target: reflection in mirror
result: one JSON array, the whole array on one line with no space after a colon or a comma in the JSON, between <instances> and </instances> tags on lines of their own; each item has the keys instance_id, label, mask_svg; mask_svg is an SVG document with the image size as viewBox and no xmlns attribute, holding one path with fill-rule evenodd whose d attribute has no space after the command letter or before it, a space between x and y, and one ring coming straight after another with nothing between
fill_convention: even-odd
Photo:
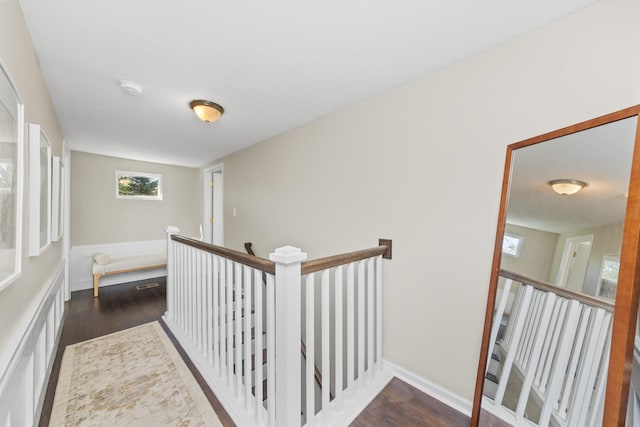
<instances>
[{"instance_id":1,"label":"reflection in mirror","mask_svg":"<svg viewBox=\"0 0 640 427\"><path fill-rule=\"evenodd\" d=\"M624 221L637 121L636 116L513 150L499 274L483 389L481 425L501 425L496 419L506 421L506 425L520 425L525 418L530 425L600 426L602 422L611 333L613 307L617 286ZM576 185L574 194L567 194L567 186L558 191L550 185L559 180Z\"/></svg>"}]
</instances>

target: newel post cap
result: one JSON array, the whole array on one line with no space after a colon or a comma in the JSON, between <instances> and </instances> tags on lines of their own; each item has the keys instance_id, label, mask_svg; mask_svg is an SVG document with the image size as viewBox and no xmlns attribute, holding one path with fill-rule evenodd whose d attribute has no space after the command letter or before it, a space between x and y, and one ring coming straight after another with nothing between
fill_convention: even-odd
<instances>
[{"instance_id":1,"label":"newel post cap","mask_svg":"<svg viewBox=\"0 0 640 427\"><path fill-rule=\"evenodd\" d=\"M168 225L170 226L167 226L166 231L167 234L176 234L181 231L180 230L178 227L172 225Z\"/></svg>"},{"instance_id":2,"label":"newel post cap","mask_svg":"<svg viewBox=\"0 0 640 427\"><path fill-rule=\"evenodd\" d=\"M270 260L279 264L288 265L301 262L307 259L307 254L303 252L298 248L291 246L284 246L275 250L275 252L270 254L269 257Z\"/></svg>"}]
</instances>

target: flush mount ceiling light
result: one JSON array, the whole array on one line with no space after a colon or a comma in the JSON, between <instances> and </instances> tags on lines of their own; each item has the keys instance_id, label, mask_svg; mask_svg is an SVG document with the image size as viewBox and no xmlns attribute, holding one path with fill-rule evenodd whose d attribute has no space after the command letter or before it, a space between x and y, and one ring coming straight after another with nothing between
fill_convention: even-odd
<instances>
[{"instance_id":1,"label":"flush mount ceiling light","mask_svg":"<svg viewBox=\"0 0 640 427\"><path fill-rule=\"evenodd\" d=\"M142 93L143 89L141 85L137 83L130 81L124 80L119 81L119 85L122 91L130 95L135 96L140 96Z\"/></svg>"},{"instance_id":2,"label":"flush mount ceiling light","mask_svg":"<svg viewBox=\"0 0 640 427\"><path fill-rule=\"evenodd\" d=\"M204 100L192 100L189 104L189 106L194 112L198 117L202 121L210 123L214 122L219 119L224 112L224 108L218 104L210 101Z\"/></svg>"},{"instance_id":3,"label":"flush mount ceiling light","mask_svg":"<svg viewBox=\"0 0 640 427\"><path fill-rule=\"evenodd\" d=\"M548 182L556 193L563 195L570 195L576 193L588 185L585 182L573 179L557 179Z\"/></svg>"}]
</instances>

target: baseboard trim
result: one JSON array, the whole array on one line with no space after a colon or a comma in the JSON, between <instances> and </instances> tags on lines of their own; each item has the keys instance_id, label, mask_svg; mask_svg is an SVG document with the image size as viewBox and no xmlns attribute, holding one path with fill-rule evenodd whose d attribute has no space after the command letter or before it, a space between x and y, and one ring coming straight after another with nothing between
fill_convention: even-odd
<instances>
[{"instance_id":1,"label":"baseboard trim","mask_svg":"<svg viewBox=\"0 0 640 427\"><path fill-rule=\"evenodd\" d=\"M385 361L386 366L394 373L396 377L449 406L454 409L467 416L471 416L472 406L472 402L444 388L421 377L416 374L386 360Z\"/></svg>"}]
</instances>

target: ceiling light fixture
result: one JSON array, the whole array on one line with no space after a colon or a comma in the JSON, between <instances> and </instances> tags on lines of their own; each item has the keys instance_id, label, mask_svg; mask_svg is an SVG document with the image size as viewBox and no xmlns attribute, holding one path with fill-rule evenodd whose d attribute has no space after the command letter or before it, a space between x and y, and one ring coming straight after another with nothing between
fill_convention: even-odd
<instances>
[{"instance_id":1,"label":"ceiling light fixture","mask_svg":"<svg viewBox=\"0 0 640 427\"><path fill-rule=\"evenodd\" d=\"M556 193L563 195L570 195L576 193L588 185L585 182L573 179L557 179L548 182Z\"/></svg>"},{"instance_id":2,"label":"ceiling light fixture","mask_svg":"<svg viewBox=\"0 0 640 427\"><path fill-rule=\"evenodd\" d=\"M140 96L142 93L143 89L141 85L131 81L123 80L119 82L119 85L122 91L130 95L135 96Z\"/></svg>"},{"instance_id":3,"label":"ceiling light fixture","mask_svg":"<svg viewBox=\"0 0 640 427\"><path fill-rule=\"evenodd\" d=\"M189 104L189 106L194 112L200 120L210 123L214 122L219 119L224 112L224 108L220 105L210 101L204 100L192 100Z\"/></svg>"}]
</instances>

